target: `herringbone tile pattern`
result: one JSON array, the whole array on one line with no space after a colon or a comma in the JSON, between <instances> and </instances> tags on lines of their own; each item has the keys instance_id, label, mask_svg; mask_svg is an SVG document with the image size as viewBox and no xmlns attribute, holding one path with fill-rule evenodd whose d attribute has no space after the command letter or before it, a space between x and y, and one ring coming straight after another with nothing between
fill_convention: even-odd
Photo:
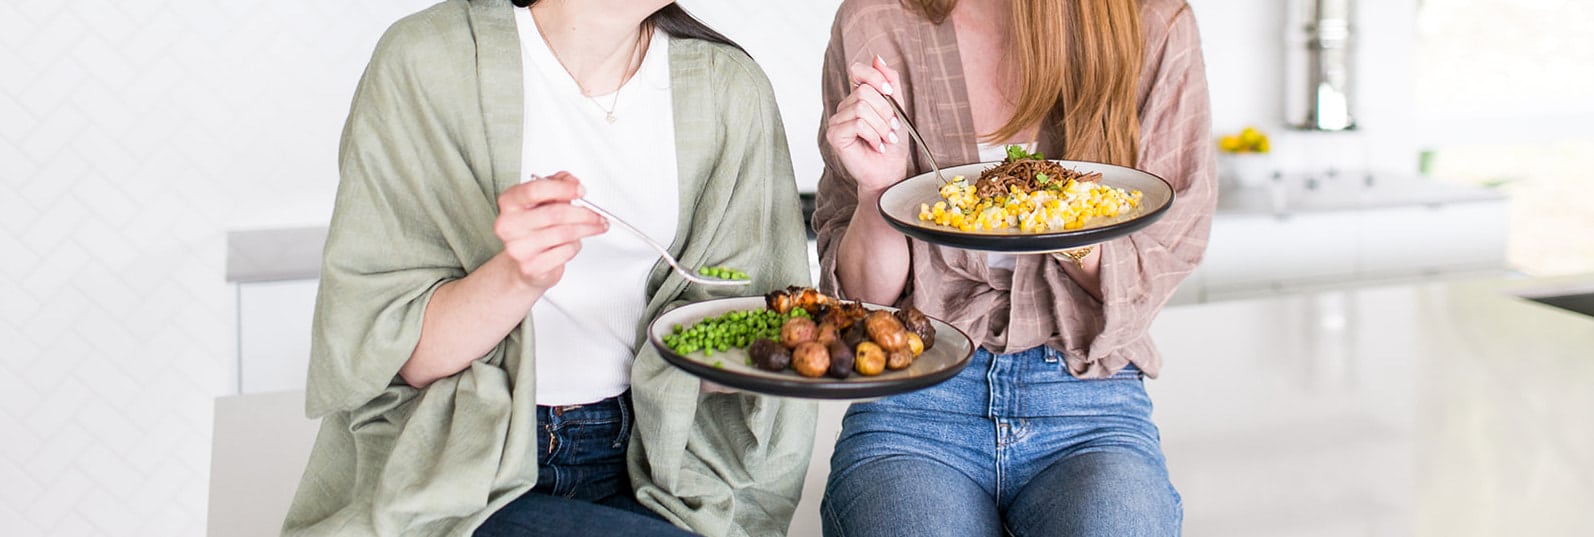
<instances>
[{"instance_id":1,"label":"herringbone tile pattern","mask_svg":"<svg viewBox=\"0 0 1594 537\"><path fill-rule=\"evenodd\" d=\"M336 182L336 141L354 84L382 28L433 0L290 1L237 3L189 0L87 1L77 2L0 2L0 527L5 535L198 535L204 533L213 398L233 390L233 294L223 279L224 233L229 229L322 224L329 213ZM810 190L817 178L818 67L836 0L748 4L726 0L695 0L685 6L753 51L777 86L798 168L799 184Z\"/></svg>"},{"instance_id":2,"label":"herringbone tile pattern","mask_svg":"<svg viewBox=\"0 0 1594 537\"><path fill-rule=\"evenodd\" d=\"M213 398L231 391L233 295L223 279L225 229L324 222L335 183L335 143L353 85L380 31L397 18L432 3L426 0L295 1L234 3L185 0L122 2L93 0L78 2L0 2L0 529L4 535L200 535L204 532Z\"/></svg>"}]
</instances>

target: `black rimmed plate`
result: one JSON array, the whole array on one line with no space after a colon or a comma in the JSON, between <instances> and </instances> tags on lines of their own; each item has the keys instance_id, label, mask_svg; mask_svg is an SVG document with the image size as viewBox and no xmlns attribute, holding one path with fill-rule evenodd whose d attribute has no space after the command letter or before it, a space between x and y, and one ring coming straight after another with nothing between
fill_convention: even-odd
<instances>
[{"instance_id":1,"label":"black rimmed plate","mask_svg":"<svg viewBox=\"0 0 1594 537\"><path fill-rule=\"evenodd\" d=\"M879 199L879 209L888 223L906 235L930 243L963 249L1015 253L1042 253L1097 244L1129 234L1149 226L1165 213L1174 199L1174 191L1167 181L1150 173L1116 165L1079 161L1051 160L1064 167L1084 172L1101 172L1100 182L1107 186L1141 191L1143 195L1140 205L1127 213L1111 218L1099 218L1076 230L1033 233L1012 229L967 232L918 219L922 203L932 205L943 200L938 193L943 182L932 172L908 178L888 188ZM972 183L981 172L1001 162L985 162L945 168L941 171L949 180L963 175Z\"/></svg>"},{"instance_id":2,"label":"black rimmed plate","mask_svg":"<svg viewBox=\"0 0 1594 537\"><path fill-rule=\"evenodd\" d=\"M667 312L655 319L649 326L649 340L667 362L699 377L731 388L770 395L815 399L859 399L889 396L925 388L951 378L968 365L974 349L973 343L964 333L947 323L931 318L936 331L935 344L915 359L909 368L897 371L886 371L876 376L852 375L845 379L804 377L791 370L776 372L765 371L748 364L749 356L745 349L732 349L709 356L700 351L681 355L669 349L662 340L677 325L688 327L706 318L729 312L765 309L764 297L738 297L712 300L690 304ZM896 308L866 304L866 308L892 311Z\"/></svg>"}]
</instances>

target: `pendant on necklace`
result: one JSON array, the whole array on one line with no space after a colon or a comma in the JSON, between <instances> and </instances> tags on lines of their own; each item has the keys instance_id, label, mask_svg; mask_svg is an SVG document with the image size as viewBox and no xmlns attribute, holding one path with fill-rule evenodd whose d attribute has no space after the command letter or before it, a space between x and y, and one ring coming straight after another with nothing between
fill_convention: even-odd
<instances>
[{"instance_id":1,"label":"pendant on necklace","mask_svg":"<svg viewBox=\"0 0 1594 537\"><path fill-rule=\"evenodd\" d=\"M607 113L606 118L607 122L611 124L615 123L617 121L617 117L612 113Z\"/></svg>"}]
</instances>

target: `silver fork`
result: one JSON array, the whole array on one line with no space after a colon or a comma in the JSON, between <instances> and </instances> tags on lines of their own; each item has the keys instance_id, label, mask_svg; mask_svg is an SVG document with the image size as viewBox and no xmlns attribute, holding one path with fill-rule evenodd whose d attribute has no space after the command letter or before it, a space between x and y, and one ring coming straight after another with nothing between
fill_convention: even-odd
<instances>
[{"instance_id":1,"label":"silver fork","mask_svg":"<svg viewBox=\"0 0 1594 537\"><path fill-rule=\"evenodd\" d=\"M928 161L937 177L945 184L951 182L942 172L926 144L912 123L904 109L897 103L894 96L888 95L882 95L890 104L901 123L916 142Z\"/></svg>"},{"instance_id":2,"label":"silver fork","mask_svg":"<svg viewBox=\"0 0 1594 537\"><path fill-rule=\"evenodd\" d=\"M584 198L572 199L572 204L585 207L591 210L632 233L659 253L666 262L678 274L688 281L697 284L711 286L738 286L751 284L750 280L726 280L715 278L706 278L682 267L677 259L664 247L638 228ZM526 181L533 181L544 179L539 175L532 173Z\"/></svg>"},{"instance_id":3,"label":"silver fork","mask_svg":"<svg viewBox=\"0 0 1594 537\"><path fill-rule=\"evenodd\" d=\"M629 231L658 252L676 273L688 281L699 285L718 286L738 286L751 284L751 280L727 280L715 278L706 278L682 267L678 261L668 250L638 228L584 198L572 199L572 204L588 208L612 222Z\"/></svg>"}]
</instances>

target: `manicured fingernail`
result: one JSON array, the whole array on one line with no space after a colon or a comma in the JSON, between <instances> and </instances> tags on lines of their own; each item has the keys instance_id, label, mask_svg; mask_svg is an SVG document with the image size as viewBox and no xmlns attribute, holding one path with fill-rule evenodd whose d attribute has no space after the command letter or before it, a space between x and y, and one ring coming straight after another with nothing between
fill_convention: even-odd
<instances>
[{"instance_id":1,"label":"manicured fingernail","mask_svg":"<svg viewBox=\"0 0 1594 537\"><path fill-rule=\"evenodd\" d=\"M900 122L896 117L892 117L890 121L890 125L893 131L900 129Z\"/></svg>"},{"instance_id":2,"label":"manicured fingernail","mask_svg":"<svg viewBox=\"0 0 1594 537\"><path fill-rule=\"evenodd\" d=\"M886 152L884 146L882 145L877 145L875 147L879 153L883 153L882 154Z\"/></svg>"},{"instance_id":3,"label":"manicured fingernail","mask_svg":"<svg viewBox=\"0 0 1594 537\"><path fill-rule=\"evenodd\" d=\"M881 87L881 90L884 95L892 95L894 92L892 87L889 82L884 82Z\"/></svg>"},{"instance_id":4,"label":"manicured fingernail","mask_svg":"<svg viewBox=\"0 0 1594 537\"><path fill-rule=\"evenodd\" d=\"M587 189L582 185L578 185L578 196L580 196L584 197L587 193Z\"/></svg>"},{"instance_id":5,"label":"manicured fingernail","mask_svg":"<svg viewBox=\"0 0 1594 537\"><path fill-rule=\"evenodd\" d=\"M880 56L877 54L875 59L878 62L882 65L888 65L886 61Z\"/></svg>"},{"instance_id":6,"label":"manicured fingernail","mask_svg":"<svg viewBox=\"0 0 1594 537\"><path fill-rule=\"evenodd\" d=\"M896 143L900 140L899 139L895 132L893 132L888 134L888 138L891 143Z\"/></svg>"}]
</instances>

